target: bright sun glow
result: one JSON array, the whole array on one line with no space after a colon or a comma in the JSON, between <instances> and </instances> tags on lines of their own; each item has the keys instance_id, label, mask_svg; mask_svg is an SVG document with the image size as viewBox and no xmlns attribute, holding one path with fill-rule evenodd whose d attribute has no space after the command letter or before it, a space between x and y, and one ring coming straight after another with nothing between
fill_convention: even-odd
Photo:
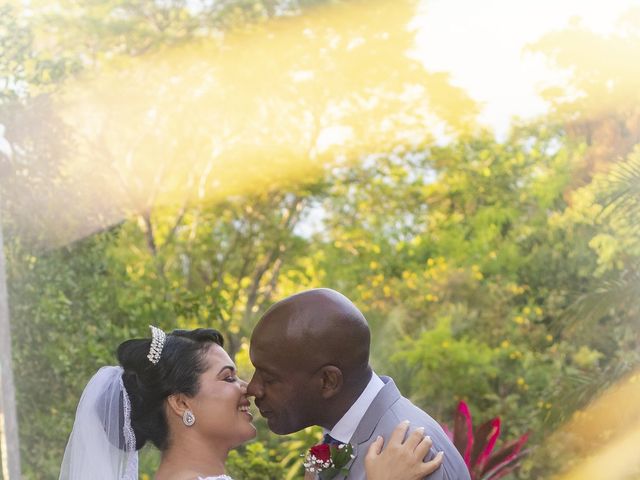
<instances>
[{"instance_id":1,"label":"bright sun glow","mask_svg":"<svg viewBox=\"0 0 640 480\"><path fill-rule=\"evenodd\" d=\"M598 33L608 34L614 31L622 15L631 8L640 4L637 0L540 0L533 2L506 0L473 1L469 0L426 0L413 24L417 31L417 45L414 54L430 70L450 72L453 85L460 86L475 100L484 105L479 120L492 127L500 136L506 132L513 117L530 118L545 112L548 106L539 94L541 88L563 82L566 73L552 69L541 55L526 51L526 47L547 33L565 28L570 24L579 24Z\"/></svg>"}]
</instances>

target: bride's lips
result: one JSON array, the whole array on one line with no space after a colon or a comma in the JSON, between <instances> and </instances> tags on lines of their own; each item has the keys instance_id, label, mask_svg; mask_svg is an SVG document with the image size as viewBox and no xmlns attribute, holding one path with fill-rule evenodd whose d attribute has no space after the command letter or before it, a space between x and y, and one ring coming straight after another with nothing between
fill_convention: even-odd
<instances>
[{"instance_id":1,"label":"bride's lips","mask_svg":"<svg viewBox=\"0 0 640 480\"><path fill-rule=\"evenodd\" d=\"M250 403L248 400L241 402L238 407L238 410L243 413L244 413L249 416L250 419L253 419L253 415L250 411Z\"/></svg>"}]
</instances>

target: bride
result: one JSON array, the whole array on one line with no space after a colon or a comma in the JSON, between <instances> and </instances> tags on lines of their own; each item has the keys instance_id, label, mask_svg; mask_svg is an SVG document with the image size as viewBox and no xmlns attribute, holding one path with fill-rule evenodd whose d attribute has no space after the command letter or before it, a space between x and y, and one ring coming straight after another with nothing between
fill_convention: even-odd
<instances>
[{"instance_id":1,"label":"bride","mask_svg":"<svg viewBox=\"0 0 640 480\"><path fill-rule=\"evenodd\" d=\"M176 330L169 334L152 326L152 339L130 339L118 346L117 355L120 366L104 366L90 380L80 399L73 428L65 452L59 480L138 480L138 451L149 441L161 451L161 461L155 476L155 480L231 480L225 473L225 462L229 451L255 437L256 432L249 409L250 403L246 393L246 382L238 378L235 366L223 348L223 339L220 333L213 329ZM383 439L379 438L370 448L366 460L368 480L419 479L436 470L442 461L441 455L430 462L421 462L431 446L429 440L416 430L404 440L408 427L406 423L400 425L392 435L386 448L382 450ZM388 472L393 464L393 473Z\"/></svg>"}]
</instances>

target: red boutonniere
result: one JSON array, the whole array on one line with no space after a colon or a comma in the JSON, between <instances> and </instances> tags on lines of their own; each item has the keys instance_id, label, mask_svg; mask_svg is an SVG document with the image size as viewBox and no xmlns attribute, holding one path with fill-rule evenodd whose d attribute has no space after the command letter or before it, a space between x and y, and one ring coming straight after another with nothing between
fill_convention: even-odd
<instances>
[{"instance_id":1,"label":"red boutonniere","mask_svg":"<svg viewBox=\"0 0 640 480\"><path fill-rule=\"evenodd\" d=\"M306 455L303 464L306 471L317 474L321 480L327 480L333 478L339 473L345 473L348 471L345 467L353 457L353 447L349 444L331 445L324 443L310 448Z\"/></svg>"}]
</instances>

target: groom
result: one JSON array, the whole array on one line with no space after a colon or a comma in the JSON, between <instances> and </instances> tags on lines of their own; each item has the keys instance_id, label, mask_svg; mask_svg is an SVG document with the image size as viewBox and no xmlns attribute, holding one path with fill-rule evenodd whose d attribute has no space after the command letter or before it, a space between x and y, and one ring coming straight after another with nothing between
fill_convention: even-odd
<instances>
[{"instance_id":1,"label":"groom","mask_svg":"<svg viewBox=\"0 0 640 480\"><path fill-rule=\"evenodd\" d=\"M247 388L248 395L254 396L256 405L274 433L281 435L289 434L313 425L320 425L330 437L324 437L332 442L351 443L355 457L349 466L348 480L365 480L364 458L371 443L381 434L387 441L396 425L403 420L409 420L412 428L423 427L434 443L428 461L439 451L444 451L444 461L441 467L426 478L436 480L469 480L469 474L464 461L438 424L427 414L401 395L391 378L377 376L369 365L370 331L364 316L346 297L331 289L315 289L299 293L274 304L259 321L251 336L250 357L256 370ZM335 479L348 478L340 473Z\"/></svg>"}]
</instances>

